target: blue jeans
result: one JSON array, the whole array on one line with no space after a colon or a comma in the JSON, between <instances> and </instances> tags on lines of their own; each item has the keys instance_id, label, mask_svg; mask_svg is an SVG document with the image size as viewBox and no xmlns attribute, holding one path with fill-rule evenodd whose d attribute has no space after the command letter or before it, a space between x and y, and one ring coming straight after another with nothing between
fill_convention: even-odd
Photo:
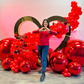
<instances>
[{"instance_id":1,"label":"blue jeans","mask_svg":"<svg viewBox=\"0 0 84 84\"><path fill-rule=\"evenodd\" d=\"M46 71L47 61L47 57L49 49L49 45L43 46L37 45L39 56L40 54L42 68L43 71Z\"/></svg>"}]
</instances>

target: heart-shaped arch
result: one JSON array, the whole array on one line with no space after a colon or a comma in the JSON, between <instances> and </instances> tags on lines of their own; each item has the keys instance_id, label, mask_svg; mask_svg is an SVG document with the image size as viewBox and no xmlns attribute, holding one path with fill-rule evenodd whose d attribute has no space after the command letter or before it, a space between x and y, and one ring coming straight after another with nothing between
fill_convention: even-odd
<instances>
[{"instance_id":1,"label":"heart-shaped arch","mask_svg":"<svg viewBox=\"0 0 84 84\"><path fill-rule=\"evenodd\" d=\"M67 34L65 36L62 42L53 52L58 51L59 51L65 46L69 39L71 32L71 27L68 21L64 18L60 16L52 16L48 18L49 23L50 22L54 20L58 20L64 23L66 20L68 22L69 30ZM14 29L14 34L17 34L19 37L20 32L20 28L24 21L31 21L35 23L38 27L39 28L41 28L41 25L38 20L33 17L29 16L25 16L21 18L16 22ZM16 39L18 39L17 37Z\"/></svg>"}]
</instances>

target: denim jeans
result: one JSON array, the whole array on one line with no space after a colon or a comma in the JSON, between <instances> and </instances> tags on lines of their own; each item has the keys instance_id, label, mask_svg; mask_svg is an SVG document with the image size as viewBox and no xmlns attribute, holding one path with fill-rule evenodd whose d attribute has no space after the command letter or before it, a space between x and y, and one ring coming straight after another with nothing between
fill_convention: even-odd
<instances>
[{"instance_id":1,"label":"denim jeans","mask_svg":"<svg viewBox=\"0 0 84 84\"><path fill-rule=\"evenodd\" d=\"M37 45L39 56L40 54L42 68L43 71L46 71L47 61L47 57L49 49L49 45L42 46L38 45Z\"/></svg>"}]
</instances>

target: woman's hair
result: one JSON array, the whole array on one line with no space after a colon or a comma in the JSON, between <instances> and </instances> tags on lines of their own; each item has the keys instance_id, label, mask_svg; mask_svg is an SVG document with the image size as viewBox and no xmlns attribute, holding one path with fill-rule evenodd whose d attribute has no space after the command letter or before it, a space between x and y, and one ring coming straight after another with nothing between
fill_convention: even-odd
<instances>
[{"instance_id":1,"label":"woman's hair","mask_svg":"<svg viewBox=\"0 0 84 84\"><path fill-rule=\"evenodd\" d=\"M47 28L48 27L50 30L49 21L46 19L44 19L42 25L43 28L44 26L44 21L46 20L48 24Z\"/></svg>"}]
</instances>

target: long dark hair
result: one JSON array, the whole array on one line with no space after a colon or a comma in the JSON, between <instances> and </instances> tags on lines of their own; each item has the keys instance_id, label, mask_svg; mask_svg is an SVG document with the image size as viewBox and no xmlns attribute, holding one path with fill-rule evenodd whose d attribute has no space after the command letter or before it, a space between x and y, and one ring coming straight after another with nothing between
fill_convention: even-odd
<instances>
[{"instance_id":1,"label":"long dark hair","mask_svg":"<svg viewBox=\"0 0 84 84\"><path fill-rule=\"evenodd\" d=\"M47 27L50 29L49 22L47 19L44 19L42 23L42 27L44 27L44 21L47 21L48 25Z\"/></svg>"}]
</instances>

